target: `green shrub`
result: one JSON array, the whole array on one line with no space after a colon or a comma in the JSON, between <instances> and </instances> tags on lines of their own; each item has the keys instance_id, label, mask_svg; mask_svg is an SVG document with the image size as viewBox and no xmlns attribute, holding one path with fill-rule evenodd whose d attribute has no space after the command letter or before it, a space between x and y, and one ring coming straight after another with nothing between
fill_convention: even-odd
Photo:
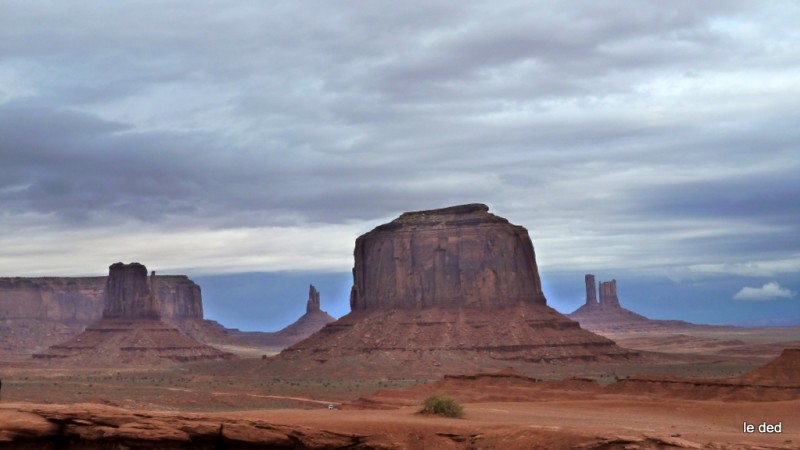
<instances>
[{"instance_id":1,"label":"green shrub","mask_svg":"<svg viewBox=\"0 0 800 450\"><path fill-rule=\"evenodd\" d=\"M447 417L457 418L463 416L463 407L453 399L448 397L435 395L427 398L423 401L423 407L420 412L426 414L435 414Z\"/></svg>"}]
</instances>

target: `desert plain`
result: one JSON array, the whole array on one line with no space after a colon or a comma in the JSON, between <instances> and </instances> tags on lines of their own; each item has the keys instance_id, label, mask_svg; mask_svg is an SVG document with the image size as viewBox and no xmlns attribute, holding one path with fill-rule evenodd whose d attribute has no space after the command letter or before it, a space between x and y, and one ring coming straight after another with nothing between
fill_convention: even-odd
<instances>
[{"instance_id":1,"label":"desert plain","mask_svg":"<svg viewBox=\"0 0 800 450\"><path fill-rule=\"evenodd\" d=\"M617 340L642 351L643 359L635 363L577 364L512 364L504 371L462 375L457 364L434 372L375 377L352 368L350 376L326 378L295 373L270 374L268 360L246 357L262 349L242 346L238 360L170 365L156 368L79 368L38 361L5 361L0 368L3 383L0 410L0 446L7 448L111 448L111 442L130 448L228 448L501 449L655 449L659 448L782 449L800 448L800 390L795 381L800 368L797 358L786 374L795 373L794 387L776 395L754 387L721 388L718 381L735 380L761 367L780 354L779 347L797 346L798 328L743 328L709 327L699 331L662 329L648 338L640 331L614 333ZM423 398L434 394L451 396L464 406L463 418L448 418L418 414ZM673 380L691 378L693 384L684 390L653 382L650 387L621 387L617 381L641 374ZM744 422L757 425L781 423L781 433L744 433Z\"/></svg>"}]
</instances>

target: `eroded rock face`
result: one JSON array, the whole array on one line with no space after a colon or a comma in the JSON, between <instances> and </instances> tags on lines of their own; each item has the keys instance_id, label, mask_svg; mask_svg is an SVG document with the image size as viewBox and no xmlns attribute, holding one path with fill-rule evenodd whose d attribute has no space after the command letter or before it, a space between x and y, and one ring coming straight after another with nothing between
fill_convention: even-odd
<instances>
[{"instance_id":1,"label":"eroded rock face","mask_svg":"<svg viewBox=\"0 0 800 450\"><path fill-rule=\"evenodd\" d=\"M489 213L486 204L472 204L439 209L405 213L390 223L378 227L357 239L354 254L355 262L353 271L354 279L350 302L352 311L400 308L421 308L437 306L469 306L487 308L520 303L546 304L537 268L533 246L527 231L524 227L512 225L505 219Z\"/></svg>"},{"instance_id":2,"label":"eroded rock face","mask_svg":"<svg viewBox=\"0 0 800 450\"><path fill-rule=\"evenodd\" d=\"M117 319L121 318L134 319L161 319L160 304L157 297L151 293L151 285L155 286L155 274L152 275L153 279L148 281L146 266L138 263L124 264L120 262L110 265L109 274L106 285L106 300L102 318L109 319Z\"/></svg>"},{"instance_id":3,"label":"eroded rock face","mask_svg":"<svg viewBox=\"0 0 800 450\"><path fill-rule=\"evenodd\" d=\"M307 307L306 312L307 314L315 312L321 311L320 306L320 295L313 285L309 285L309 296L307 302Z\"/></svg>"},{"instance_id":4,"label":"eroded rock face","mask_svg":"<svg viewBox=\"0 0 800 450\"><path fill-rule=\"evenodd\" d=\"M619 300L617 294L616 280L612 279L611 281L600 282L600 304L607 307L620 307Z\"/></svg>"},{"instance_id":5,"label":"eroded rock face","mask_svg":"<svg viewBox=\"0 0 800 450\"><path fill-rule=\"evenodd\" d=\"M595 283L595 276L591 274L585 274L586 298L586 305L597 305L597 299Z\"/></svg>"},{"instance_id":6,"label":"eroded rock face","mask_svg":"<svg viewBox=\"0 0 800 450\"><path fill-rule=\"evenodd\" d=\"M91 277L0 277L0 319L29 319L58 321L64 323L88 324L102 316L104 307L107 276ZM202 297L200 287L185 275L159 275L156 280L162 318L169 321L177 321L185 319L203 319Z\"/></svg>"}]
</instances>

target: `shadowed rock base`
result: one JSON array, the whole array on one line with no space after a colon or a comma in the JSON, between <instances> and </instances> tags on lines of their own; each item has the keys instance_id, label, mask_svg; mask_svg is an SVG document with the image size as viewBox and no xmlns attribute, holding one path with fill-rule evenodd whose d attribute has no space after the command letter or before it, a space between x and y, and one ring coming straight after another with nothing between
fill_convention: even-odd
<instances>
[{"instance_id":1,"label":"shadowed rock base","mask_svg":"<svg viewBox=\"0 0 800 450\"><path fill-rule=\"evenodd\" d=\"M582 361L590 362L635 360L639 357L637 353L619 347L611 340L581 329L578 323L568 319L551 308L543 305L517 305L494 309L490 312L479 308L448 308L438 307L415 310L403 309L384 311L355 311L328 325L307 339L285 350L276 357L276 368L282 365L302 371L349 375L356 364L356 374L368 366L370 373L388 376L411 375L439 375L445 373L462 373L507 365L511 361L550 363Z\"/></svg>"}]
</instances>

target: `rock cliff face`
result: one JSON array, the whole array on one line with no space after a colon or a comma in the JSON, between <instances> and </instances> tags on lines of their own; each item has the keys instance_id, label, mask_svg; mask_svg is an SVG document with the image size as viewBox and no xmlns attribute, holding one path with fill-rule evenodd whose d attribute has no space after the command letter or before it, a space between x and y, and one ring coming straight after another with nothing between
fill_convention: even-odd
<instances>
[{"instance_id":1,"label":"rock cliff face","mask_svg":"<svg viewBox=\"0 0 800 450\"><path fill-rule=\"evenodd\" d=\"M635 354L617 346L610 340L581 329L579 325L546 305L531 242L526 229L490 213L485 205L473 204L407 214L358 238L355 247L354 284L351 295L351 312L277 355L274 370L284 366L297 370L347 373L354 366L387 376L437 374L446 364L450 371L483 369L504 361L551 362L569 360L592 361L636 358Z\"/></svg>"},{"instance_id":2,"label":"rock cliff face","mask_svg":"<svg viewBox=\"0 0 800 450\"><path fill-rule=\"evenodd\" d=\"M151 288L156 287L155 273L152 274L152 279L148 281L146 266L138 263L124 264L120 262L109 266L109 275L107 279L105 307L103 313L103 318L108 319L124 318L131 319L160 319L161 313L160 303Z\"/></svg>"},{"instance_id":3,"label":"rock cliff face","mask_svg":"<svg viewBox=\"0 0 800 450\"><path fill-rule=\"evenodd\" d=\"M88 277L84 278L0 278L0 319L34 319L53 320L63 322L73 322L88 323L100 317L102 311L106 277Z\"/></svg>"},{"instance_id":4,"label":"rock cliff face","mask_svg":"<svg viewBox=\"0 0 800 450\"><path fill-rule=\"evenodd\" d=\"M10 277L0 278L0 319L27 319L52 320L67 323L89 324L103 315L107 277L101 277L40 277L32 278ZM156 276L158 298L161 308L162 318L168 321L175 321L185 319L203 319L202 297L200 287L187 277L182 275Z\"/></svg>"},{"instance_id":5,"label":"rock cliff face","mask_svg":"<svg viewBox=\"0 0 800 450\"><path fill-rule=\"evenodd\" d=\"M394 308L420 308L438 306L468 306L488 308L519 303L546 305L546 300L542 292L533 246L525 228L511 224L505 219L489 213L487 205L471 204L441 209L405 213L392 222L378 227L357 239L354 254L353 285L350 302L352 310L376 310Z\"/></svg>"}]
</instances>

